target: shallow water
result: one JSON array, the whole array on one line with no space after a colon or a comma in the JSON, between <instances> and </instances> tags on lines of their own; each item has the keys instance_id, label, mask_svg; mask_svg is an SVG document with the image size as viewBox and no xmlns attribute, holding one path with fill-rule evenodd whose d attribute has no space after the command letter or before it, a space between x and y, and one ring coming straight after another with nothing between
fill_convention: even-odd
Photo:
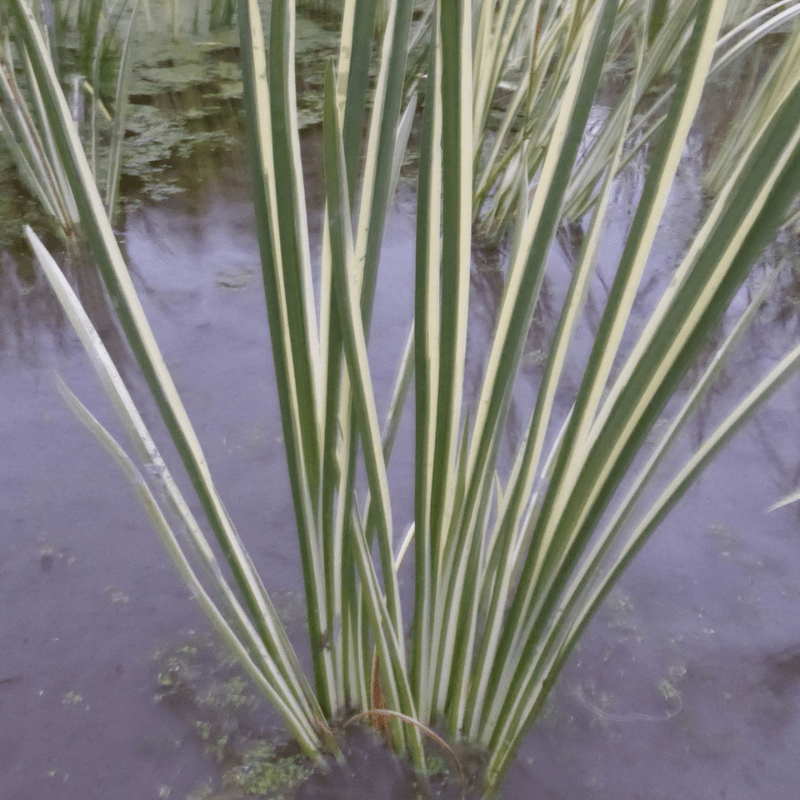
<instances>
[{"instance_id":1,"label":"shallow water","mask_svg":"<svg viewBox=\"0 0 800 800\"><path fill-rule=\"evenodd\" d=\"M188 630L207 630L117 469L66 409L50 380L54 368L100 419L116 429L82 352L61 319L45 287L6 256L2 276L0 464L0 605L0 796L9 800L182 797L218 769L206 756L187 716L153 700L158 688L153 651L180 643ZM800 783L800 715L800 551L796 542L799 515L792 507L767 515L763 509L800 483L800 383L792 381L700 480L640 555L587 633L503 788L503 798L654 800L658 798L784 798ZM137 287L232 516L273 592L288 605L301 584L275 392L272 387L267 328L247 186L238 168L222 167L204 189L137 210L124 223L124 241ZM371 351L380 385L389 387L411 309L412 198L404 196L387 231ZM742 347L682 444L684 457L730 403L768 367L797 330L791 313L780 323L774 302ZM651 277L654 290L669 274L669 247L691 235L695 194L690 173L674 190L672 220L661 233ZM470 336L476 349L489 328L502 278L489 263L472 282L477 307ZM90 272L75 264L83 292L112 345L115 335ZM409 452L398 446L393 478L398 488L397 514L410 507ZM530 340L530 363L517 392L523 402L536 378L536 349L546 345L547 325ZM617 225L622 226L637 189L620 187ZM607 264L618 247L619 230L611 226L605 247ZM129 360L125 369L136 397L144 394ZM554 308L564 287L556 277L548 290ZM555 252L555 274L567 275L567 258ZM592 333L592 303L582 337ZM598 279L594 301L604 299L603 282Z\"/></svg>"}]
</instances>

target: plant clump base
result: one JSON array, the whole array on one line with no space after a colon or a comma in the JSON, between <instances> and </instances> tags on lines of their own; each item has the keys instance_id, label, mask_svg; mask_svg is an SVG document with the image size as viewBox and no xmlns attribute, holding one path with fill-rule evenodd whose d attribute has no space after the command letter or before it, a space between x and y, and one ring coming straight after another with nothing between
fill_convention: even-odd
<instances>
[{"instance_id":1,"label":"plant clump base","mask_svg":"<svg viewBox=\"0 0 800 800\"><path fill-rule=\"evenodd\" d=\"M354 800L358 798L380 798L384 800L444 800L477 797L468 787L480 786L485 758L461 744L452 755L436 751L441 748L430 740L426 776L417 775L409 762L391 751L372 725L364 721L344 722L335 729L342 758L330 758L320 765L313 765L289 738L273 713L227 651L211 635L188 631L179 641L159 649L152 657L156 667L154 700L184 720L186 730L179 746L198 746L217 775L199 784L185 800L243 800L254 797L272 800ZM454 758L458 759L463 778L459 774Z\"/></svg>"}]
</instances>

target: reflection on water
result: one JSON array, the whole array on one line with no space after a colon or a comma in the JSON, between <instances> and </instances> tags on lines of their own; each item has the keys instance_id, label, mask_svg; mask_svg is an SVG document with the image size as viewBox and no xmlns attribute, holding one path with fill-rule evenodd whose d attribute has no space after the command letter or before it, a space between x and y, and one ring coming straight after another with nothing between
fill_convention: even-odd
<instances>
[{"instance_id":1,"label":"reflection on water","mask_svg":"<svg viewBox=\"0 0 800 800\"><path fill-rule=\"evenodd\" d=\"M503 789L504 798L713 798L791 797L800 777L796 753L800 744L800 549L796 546L797 510L791 507L766 516L764 508L800 483L800 385L791 382L694 487L631 568L585 636ZM48 375L54 367L94 412L116 430L87 365L53 300L22 255L3 254L0 276L0 393L3 405L0 513L5 534L0 541L0 637L7 645L0 656L0 796L12 800L101 797L113 787L114 798L181 797L214 771L184 721L153 701L156 669L148 655L189 627L206 628L118 474L58 399ZM272 590L291 593L301 585L260 282L246 180L228 167L203 189L130 214L123 237L137 287L207 453L225 501ZM784 269L776 290L673 455L676 465L692 451L731 405L798 335L797 274ZM379 384L389 387L412 307L413 224L406 211L396 212L387 231L371 352ZM562 236L528 341L509 431L511 446L522 430L581 237L578 228ZM647 315L691 236L703 201L690 161L673 188L672 213L658 238L647 280L637 299L637 312ZM562 414L568 408L640 187L634 178L619 184L615 210L561 397ZM504 283L500 258L481 253L473 275L469 386L476 388ZM108 342L119 342L101 290L89 265L66 259L65 265ZM410 451L399 446L392 466L400 515L411 509ZM766 268L766 261L735 303L747 302ZM775 250L772 261L794 257L790 240ZM309 203L320 205L312 168ZM126 370L136 393L135 371Z\"/></svg>"},{"instance_id":2,"label":"reflection on water","mask_svg":"<svg viewBox=\"0 0 800 800\"><path fill-rule=\"evenodd\" d=\"M46 363L49 358L69 352L75 341L70 335L68 321L47 281L38 270L31 254L22 250L11 254L8 250L0 249L0 358L10 363L23 362L32 365ZM57 242L50 242L49 248L72 285L109 351L124 374L130 363L129 355L121 337L99 275L86 255L73 249L62 249Z\"/></svg>"},{"instance_id":3,"label":"reflection on water","mask_svg":"<svg viewBox=\"0 0 800 800\"><path fill-rule=\"evenodd\" d=\"M0 253L0 297L2 301L2 313L0 317L0 353L22 360L29 361L35 358L36 350L41 348L44 331L48 330L56 343L61 343L64 326L64 319L57 300L47 286L44 278L36 274L31 259L19 253L13 258L4 248Z\"/></svg>"}]
</instances>

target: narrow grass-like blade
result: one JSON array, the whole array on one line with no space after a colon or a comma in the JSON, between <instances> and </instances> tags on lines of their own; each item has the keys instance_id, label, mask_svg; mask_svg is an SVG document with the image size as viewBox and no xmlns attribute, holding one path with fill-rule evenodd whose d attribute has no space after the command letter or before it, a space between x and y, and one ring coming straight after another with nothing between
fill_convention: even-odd
<instances>
[{"instance_id":1,"label":"narrow grass-like blade","mask_svg":"<svg viewBox=\"0 0 800 800\"><path fill-rule=\"evenodd\" d=\"M302 397L296 376L291 338L300 327L299 338L308 340L303 304L295 304L293 312L300 317L291 317L284 289L285 266L280 241L278 212L279 198L274 162L275 154L273 138L271 108L272 102L259 8L255 0L240 0L239 15L244 91L248 122L248 148L253 179L253 199L273 357L290 482L297 525L317 691L323 709L331 711L333 702L330 693L336 683L329 650L319 645L330 635L326 630L325 582L324 561L314 506L317 499L312 492L317 468L305 459L310 445L304 446L303 423L315 429L304 433L315 436L317 421L301 414L299 407L303 402L307 411L312 398ZM285 202L295 202L290 195Z\"/></svg>"},{"instance_id":2,"label":"narrow grass-like blade","mask_svg":"<svg viewBox=\"0 0 800 800\"><path fill-rule=\"evenodd\" d=\"M291 329L289 341L298 396L299 432L306 462L305 479L308 483L312 506L318 503L321 455L320 433L317 426L317 407L320 391L319 353L304 190L297 117L295 63L295 7L291 0L275 0L271 5L268 63L270 100L269 105L272 127L270 158L274 179L279 195L276 212L278 227L273 233L280 243L283 279L280 288L284 295ZM249 12L251 35L255 32L255 9ZM253 5L242 0L241 5Z\"/></svg>"},{"instance_id":3,"label":"narrow grass-like blade","mask_svg":"<svg viewBox=\"0 0 800 800\"><path fill-rule=\"evenodd\" d=\"M389 13L381 47L379 74L372 99L371 118L364 163L355 245L355 253L365 334L369 335L380 254L387 213L391 199L392 171L386 167L392 165L397 147L397 136L406 70L409 32L413 7L413 0L397 0L389 5Z\"/></svg>"},{"instance_id":4,"label":"narrow grass-like blade","mask_svg":"<svg viewBox=\"0 0 800 800\"><path fill-rule=\"evenodd\" d=\"M114 114L109 151L109 160L105 200L109 219L113 222L115 214L119 184L128 102L128 95L134 58L134 49L132 45L136 19L140 0L135 0L131 9L119 64L114 106Z\"/></svg>"},{"instance_id":5,"label":"narrow grass-like blade","mask_svg":"<svg viewBox=\"0 0 800 800\"><path fill-rule=\"evenodd\" d=\"M335 98L333 67L329 65L326 77L324 131L326 186L334 288L348 370L352 387L355 414L358 424L371 496L376 505L377 538L388 608L395 632L403 630L398 590L393 567L392 544L392 520L389 490L367 353L366 340L361 320L359 295L355 279L355 269L345 165Z\"/></svg>"},{"instance_id":6,"label":"narrow grass-like blade","mask_svg":"<svg viewBox=\"0 0 800 800\"><path fill-rule=\"evenodd\" d=\"M440 279L439 272L441 226L440 205L442 175L441 170L441 45L439 19L440 3L436 0L433 7L432 39L429 49L418 175L415 263L414 317L415 321L415 394L414 539L415 577L414 618L412 629L411 683L423 719L429 719L432 705L431 641L434 588L434 577L438 570L439 535L431 527L430 511L436 420L436 393L438 382L439 358L438 344Z\"/></svg>"}]
</instances>

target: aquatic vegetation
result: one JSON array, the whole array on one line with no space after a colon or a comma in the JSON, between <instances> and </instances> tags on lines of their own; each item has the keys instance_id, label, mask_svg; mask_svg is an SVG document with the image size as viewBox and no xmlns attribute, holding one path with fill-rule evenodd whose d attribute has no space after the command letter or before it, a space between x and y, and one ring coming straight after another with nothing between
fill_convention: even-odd
<instances>
[{"instance_id":1,"label":"aquatic vegetation","mask_svg":"<svg viewBox=\"0 0 800 800\"><path fill-rule=\"evenodd\" d=\"M239 37L234 29L215 30L212 36L183 31L179 39L162 30L147 31L141 11L124 22L126 60L120 65L130 73L110 82L117 95L113 103L96 96L90 81L83 80L79 89L87 94L91 114L89 126L82 118L79 128L84 145L93 153L91 160L98 185L112 204L135 208L142 200L156 201L183 190L175 163L190 160L196 163L219 154L240 150L243 135L242 102L243 88L239 56ZM27 126L24 132L0 121L0 144L5 142L24 184L68 237L78 220L69 189L48 151L52 137L38 133L46 124L41 111L35 116L25 110L27 78L7 92L6 103ZM309 19L298 20L297 74L302 98L298 106L298 130L322 124L322 89L325 59L337 54L338 34ZM75 48L58 47L62 63L80 50L77 40ZM12 80L15 74L11 43L6 41L5 50ZM62 37L70 42L68 19L57 25ZM116 70L122 55L116 50L111 63ZM0 73L0 89L5 84Z\"/></svg>"},{"instance_id":2,"label":"aquatic vegetation","mask_svg":"<svg viewBox=\"0 0 800 800\"><path fill-rule=\"evenodd\" d=\"M33 196L37 198L48 214L57 221L60 227L69 238L73 235L73 229L78 220L78 214L67 182L53 149L53 141L42 109L35 94L29 103L17 80L15 64L10 41L6 35L0 56L0 134L15 164L17 171Z\"/></svg>"},{"instance_id":3,"label":"aquatic vegetation","mask_svg":"<svg viewBox=\"0 0 800 800\"><path fill-rule=\"evenodd\" d=\"M602 158L592 156L594 200L538 383L532 388L523 435L506 454L509 410L557 230L564 219L606 65L612 57L618 18L632 8L615 0L568 4L574 48L541 150L533 194L524 168L508 176L517 201L517 220L503 268L503 291L475 397L465 391L473 234L476 126L473 4L468 0L442 0L434 6L419 139L413 320L387 414L381 421L368 349L383 233L417 110L417 97L404 101L413 4L407 0L391 3L372 85L374 0L347 0L337 63L326 68L323 114L326 209L321 264L312 265L298 135L294 5L283 0L272 2L267 50L256 0L240 0L239 19L253 199L289 477L295 512L314 674L311 688L268 593L215 488L205 457L141 308L27 0L13 0L16 18L92 253L216 541L210 542L184 499L108 354L54 261L30 229L28 238L130 435L138 465L62 384L65 399L132 481L172 559L218 633L312 759L339 748L333 729L351 710L392 712L384 735L423 772L426 752L419 725L437 727L480 763L478 790L493 794L582 632L633 557L707 463L800 362L800 345L769 370L678 470L665 475L667 453L770 289L766 282L701 369L692 372L763 249L792 213L800 185L800 75L755 128L659 299L640 317L635 301L714 59L727 8L724 0L688 3L674 69L663 77L664 115L655 142L640 152L647 163L636 210L627 229L604 307L567 410L556 401L595 268L638 100L635 89L625 89ZM386 471L413 379L414 508L400 508ZM414 561L413 599L400 596L405 560ZM640 16L655 41L672 24ZM637 57L628 85L639 87L643 61ZM671 681L659 687L666 701L676 699ZM647 438L661 425L657 445Z\"/></svg>"},{"instance_id":4,"label":"aquatic vegetation","mask_svg":"<svg viewBox=\"0 0 800 800\"><path fill-rule=\"evenodd\" d=\"M580 40L578 32L587 21L594 3L506 2L478 4L477 31L474 40L475 191L473 215L482 240L495 243L503 239L517 212L520 173L532 193ZM619 138L626 137L626 151L618 169L623 170L651 141L666 118L665 110L680 52L694 20L696 0L669 3L623 1L614 20L595 113L586 130L581 158L566 191L563 215L565 222L580 221L597 199L603 173ZM739 110L745 97L752 94L748 111L740 114L707 178L708 189L716 193L761 123L782 94L791 90L796 48L798 4L793 1L772 3L728 2L707 81L712 86L734 73L734 106ZM776 52L769 37L777 37L782 46ZM768 74L754 87L755 76L764 70ZM750 70L750 75L739 75L743 61Z\"/></svg>"},{"instance_id":5,"label":"aquatic vegetation","mask_svg":"<svg viewBox=\"0 0 800 800\"><path fill-rule=\"evenodd\" d=\"M272 745L261 742L246 752L242 764L231 769L226 775L226 785L239 791L246 796L267 796L277 798L291 797L296 786L310 775L308 767L298 762L298 757L279 756Z\"/></svg>"},{"instance_id":6,"label":"aquatic vegetation","mask_svg":"<svg viewBox=\"0 0 800 800\"><path fill-rule=\"evenodd\" d=\"M68 77L72 85L71 114L84 131L92 172L103 191L108 216L113 219L116 211L130 73L132 61L131 38L136 11L135 4L118 43L116 37L118 15L113 18L105 7L105 0L82 0L75 6L67 2L56 2L52 8L51 27L42 26L43 44L47 47L53 64L60 64L62 81ZM15 36L16 54L12 46L13 20L5 9L0 8L0 24L6 32L4 40L0 45L0 140L4 141L23 182L68 240L74 240L79 216L68 178L64 172L40 93L33 75L28 54ZM100 98L101 70L112 63L114 71L113 118ZM68 63L63 51L68 30L74 30L78 37L78 45ZM88 95L88 114L84 111Z\"/></svg>"}]
</instances>

